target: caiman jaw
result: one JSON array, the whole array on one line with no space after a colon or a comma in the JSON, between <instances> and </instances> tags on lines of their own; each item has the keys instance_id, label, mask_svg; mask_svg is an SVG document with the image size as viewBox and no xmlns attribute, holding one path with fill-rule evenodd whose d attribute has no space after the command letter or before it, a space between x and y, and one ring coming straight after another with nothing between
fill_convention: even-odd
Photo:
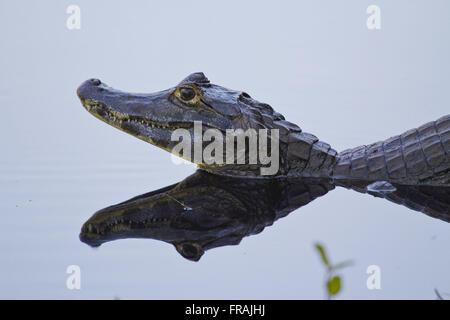
<instances>
[{"instance_id":1,"label":"caiman jaw","mask_svg":"<svg viewBox=\"0 0 450 320\"><path fill-rule=\"evenodd\" d=\"M166 210L157 210L161 206L165 206L172 198L165 198L166 192L172 189L173 185L151 193L150 202L147 198L139 199L134 198L116 205L105 208L95 213L82 227L80 235L80 240L93 247L97 247L106 242L124 237L128 237L130 233L136 233L136 237L140 235L140 231L152 230L152 235L157 237L158 233L162 232L178 221L176 214L167 214Z\"/></svg>"},{"instance_id":2,"label":"caiman jaw","mask_svg":"<svg viewBox=\"0 0 450 320\"><path fill-rule=\"evenodd\" d=\"M180 128L189 129L193 127L193 122L183 122L181 117L178 119L168 116L177 112L173 104L169 101L170 94L169 90L164 91L153 94L132 94L113 89L102 83L97 79L91 79L84 82L77 90L77 94L86 110L96 117L112 126L168 151L171 152L171 135L173 131ZM156 115L153 118L152 113Z\"/></svg>"},{"instance_id":3,"label":"caiman jaw","mask_svg":"<svg viewBox=\"0 0 450 320\"><path fill-rule=\"evenodd\" d=\"M178 128L190 128L191 126L186 123L164 123L160 122L152 121L148 119L137 116L132 116L115 111L109 108L104 104L94 100L84 99L86 100L82 100L83 104L87 111L102 120L111 125L125 131L127 130L127 124L132 125L137 127L141 126L145 128L162 129L169 129L174 130Z\"/></svg>"},{"instance_id":4,"label":"caiman jaw","mask_svg":"<svg viewBox=\"0 0 450 320\"><path fill-rule=\"evenodd\" d=\"M80 240L93 247L96 247L109 240L109 236L114 236L114 238L120 238L120 233L127 234L130 230L149 229L156 230L170 224L171 220L163 217L149 217L145 219L129 218L121 216L116 218L112 217L111 218L97 223L90 220L83 225L80 235Z\"/></svg>"},{"instance_id":5,"label":"caiman jaw","mask_svg":"<svg viewBox=\"0 0 450 320\"><path fill-rule=\"evenodd\" d=\"M137 127L141 126L144 128L163 129L167 129L174 130L178 128L190 128L193 126L189 123L175 122L161 122L153 121L147 118L136 116L130 115L116 111L109 107L105 104L98 101L85 98L79 96L82 103L86 110L96 117L109 124L113 126L122 130L127 131L127 125L133 125Z\"/></svg>"},{"instance_id":6,"label":"caiman jaw","mask_svg":"<svg viewBox=\"0 0 450 320\"><path fill-rule=\"evenodd\" d=\"M225 198L220 202L228 205L230 199L234 199L232 194L209 185L196 185L180 188L178 183L131 199L98 211L83 225L79 237L81 241L92 247L97 247L106 242L124 238L146 238L162 240L175 245L183 239L186 234L204 234L205 230L217 228L234 227L234 219L226 219L226 215L211 213L211 210L206 210L207 214L200 210L196 210L204 203L204 194L213 193ZM205 173L196 173L203 176L208 177ZM235 205L243 206L239 200ZM230 215L237 214L231 211Z\"/></svg>"}]
</instances>

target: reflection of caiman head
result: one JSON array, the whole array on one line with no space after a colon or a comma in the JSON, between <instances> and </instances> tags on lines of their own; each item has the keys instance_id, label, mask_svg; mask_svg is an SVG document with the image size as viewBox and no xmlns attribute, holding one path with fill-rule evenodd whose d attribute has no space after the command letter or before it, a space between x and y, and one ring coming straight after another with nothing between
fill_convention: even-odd
<instances>
[{"instance_id":1,"label":"reflection of caiman head","mask_svg":"<svg viewBox=\"0 0 450 320\"><path fill-rule=\"evenodd\" d=\"M239 244L243 237L261 232L266 226L270 225L277 219L286 215L293 210L328 192L334 186L327 181L319 180L309 182L306 180L293 182L285 179L275 179L267 180L216 176L200 170L177 184L138 196L122 203L105 208L95 213L82 227L80 239L91 246L98 246L107 241L129 238L151 238L173 244L179 253L189 260L198 261L206 250L222 246Z\"/></svg>"}]
</instances>

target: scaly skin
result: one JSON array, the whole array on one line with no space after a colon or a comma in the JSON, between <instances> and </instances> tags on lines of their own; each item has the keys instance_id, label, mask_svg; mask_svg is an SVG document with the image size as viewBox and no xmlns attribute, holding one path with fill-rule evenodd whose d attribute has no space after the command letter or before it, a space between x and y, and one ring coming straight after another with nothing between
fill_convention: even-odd
<instances>
[{"instance_id":1,"label":"scaly skin","mask_svg":"<svg viewBox=\"0 0 450 320\"><path fill-rule=\"evenodd\" d=\"M338 155L336 164L331 175L336 179L352 179L370 181L387 181L394 183L412 185L450 185L450 163L449 159L450 145L450 116L448 115L415 129L412 129L402 134L380 142L343 151Z\"/></svg>"}]
</instances>

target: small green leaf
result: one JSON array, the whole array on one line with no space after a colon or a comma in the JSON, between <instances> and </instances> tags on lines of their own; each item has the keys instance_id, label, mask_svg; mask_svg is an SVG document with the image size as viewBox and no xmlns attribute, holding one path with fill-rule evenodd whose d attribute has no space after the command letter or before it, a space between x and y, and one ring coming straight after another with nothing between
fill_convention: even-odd
<instances>
[{"instance_id":1,"label":"small green leaf","mask_svg":"<svg viewBox=\"0 0 450 320\"><path fill-rule=\"evenodd\" d=\"M328 267L330 266L328 259L326 255L325 248L324 250L323 246L318 243L316 243L315 246L318 251L320 254L322 260L324 264Z\"/></svg>"},{"instance_id":2,"label":"small green leaf","mask_svg":"<svg viewBox=\"0 0 450 320\"><path fill-rule=\"evenodd\" d=\"M341 286L341 280L339 276L335 276L327 282L327 286L328 292L330 296L336 295L340 290Z\"/></svg>"}]
</instances>

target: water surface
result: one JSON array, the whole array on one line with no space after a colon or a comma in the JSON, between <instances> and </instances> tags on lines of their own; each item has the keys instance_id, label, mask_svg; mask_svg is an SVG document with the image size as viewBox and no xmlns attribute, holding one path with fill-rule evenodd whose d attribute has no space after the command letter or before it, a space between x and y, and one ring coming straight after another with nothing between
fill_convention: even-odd
<instances>
[{"instance_id":1,"label":"water surface","mask_svg":"<svg viewBox=\"0 0 450 320\"><path fill-rule=\"evenodd\" d=\"M94 250L77 238L82 225L95 211L140 194L178 182L195 171L194 166L174 165L167 153L98 121L83 109L75 94L76 87L87 78L97 77L114 87L127 91L152 92L173 86L191 72L203 71L212 82L235 89L244 90L260 101L269 103L289 120L340 150L383 139L448 114L450 83L450 22L447 16L450 6L447 1L410 1L382 2L382 30L367 31L365 9L373 2L350 1L343 5L333 1L278 4L262 1L212 3L202 0L194 6L181 2L159 4L123 1L115 4L105 1L76 1L82 11L82 29L69 31L66 27L68 1L29 3L24 7L12 1L3 1L0 6L0 27L4 48L1 53L0 100L3 122L0 128L0 179L2 226L0 237L0 298L122 298L179 299L214 298L282 299L323 298L324 269L313 247L316 241L324 242L333 261L352 259L356 264L342 271L344 286L340 297L349 299L434 298L433 288L450 292L449 224L384 200L338 188L287 216L257 235L243 239L239 246L225 246L208 251L198 263L181 258L172 245L155 240L133 239L109 242ZM382 272L381 290L367 290L367 266L379 265ZM81 290L68 290L66 269L70 265L81 266Z\"/></svg>"}]
</instances>

